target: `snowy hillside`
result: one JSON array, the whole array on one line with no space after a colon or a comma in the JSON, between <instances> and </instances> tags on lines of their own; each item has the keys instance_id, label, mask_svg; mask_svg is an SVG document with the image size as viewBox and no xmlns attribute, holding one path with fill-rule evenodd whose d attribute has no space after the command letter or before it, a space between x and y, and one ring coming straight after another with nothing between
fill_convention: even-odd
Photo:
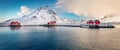
<instances>
[{"instance_id":1,"label":"snowy hillside","mask_svg":"<svg viewBox=\"0 0 120 50\"><path fill-rule=\"evenodd\" d=\"M48 7L39 7L39 8L28 15L23 15L22 18L12 19L6 21L2 24L9 25L10 23L10 22L14 21L18 21L19 22L23 25L41 25L46 24L50 21L56 21L58 25L59 24L64 24L71 23L74 21L63 18L58 17L56 13L51 9Z\"/></svg>"}]
</instances>

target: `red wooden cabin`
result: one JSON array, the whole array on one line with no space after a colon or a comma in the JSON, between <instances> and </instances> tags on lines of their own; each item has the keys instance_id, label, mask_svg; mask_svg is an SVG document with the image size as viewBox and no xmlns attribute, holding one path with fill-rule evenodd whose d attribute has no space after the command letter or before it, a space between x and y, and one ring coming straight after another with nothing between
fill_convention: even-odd
<instances>
[{"instance_id":1,"label":"red wooden cabin","mask_svg":"<svg viewBox=\"0 0 120 50\"><path fill-rule=\"evenodd\" d=\"M98 25L101 23L99 20L95 20L95 24Z\"/></svg>"},{"instance_id":2,"label":"red wooden cabin","mask_svg":"<svg viewBox=\"0 0 120 50\"><path fill-rule=\"evenodd\" d=\"M21 26L21 23L17 21L12 21L10 24L10 26Z\"/></svg>"},{"instance_id":3,"label":"red wooden cabin","mask_svg":"<svg viewBox=\"0 0 120 50\"><path fill-rule=\"evenodd\" d=\"M101 22L98 20L92 21L94 20L90 20L86 23L88 24L92 24L90 25L96 24L94 25L99 25Z\"/></svg>"},{"instance_id":4,"label":"red wooden cabin","mask_svg":"<svg viewBox=\"0 0 120 50\"><path fill-rule=\"evenodd\" d=\"M90 20L86 23L89 24L94 24L93 20Z\"/></svg>"},{"instance_id":5,"label":"red wooden cabin","mask_svg":"<svg viewBox=\"0 0 120 50\"><path fill-rule=\"evenodd\" d=\"M56 25L56 21L51 21L47 23L49 24L47 25Z\"/></svg>"}]
</instances>

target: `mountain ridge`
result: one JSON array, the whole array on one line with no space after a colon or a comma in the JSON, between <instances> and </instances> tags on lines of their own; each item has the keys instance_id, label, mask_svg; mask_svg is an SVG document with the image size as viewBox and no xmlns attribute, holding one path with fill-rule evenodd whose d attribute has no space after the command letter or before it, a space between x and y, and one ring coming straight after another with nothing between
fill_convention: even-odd
<instances>
[{"instance_id":1,"label":"mountain ridge","mask_svg":"<svg viewBox=\"0 0 120 50\"><path fill-rule=\"evenodd\" d=\"M63 24L68 23L72 23L73 21L65 18L61 18L56 14L54 10L53 10L48 7L39 7L39 8L28 15L24 15L20 18L11 19L4 22L3 23L7 25L11 24L9 23L13 21L18 21L19 22L23 25L41 25L46 24L51 21L56 21L57 24Z\"/></svg>"}]
</instances>

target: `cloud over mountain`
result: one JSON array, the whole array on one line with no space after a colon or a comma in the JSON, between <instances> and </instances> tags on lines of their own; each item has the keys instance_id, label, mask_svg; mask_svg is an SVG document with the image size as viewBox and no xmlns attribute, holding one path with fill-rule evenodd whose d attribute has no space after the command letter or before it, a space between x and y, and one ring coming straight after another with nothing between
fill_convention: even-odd
<instances>
[{"instance_id":1,"label":"cloud over mountain","mask_svg":"<svg viewBox=\"0 0 120 50\"><path fill-rule=\"evenodd\" d=\"M120 15L120 5L119 7L120 3L120 0L58 0L58 2L56 4L58 7L63 9L69 12L71 12L77 15L83 15L90 16L99 17L107 15Z\"/></svg>"},{"instance_id":2,"label":"cloud over mountain","mask_svg":"<svg viewBox=\"0 0 120 50\"><path fill-rule=\"evenodd\" d=\"M22 16L26 15L30 15L28 14L32 13L33 10L31 9L26 6L21 6L21 10L22 11L18 12L18 15Z\"/></svg>"}]
</instances>

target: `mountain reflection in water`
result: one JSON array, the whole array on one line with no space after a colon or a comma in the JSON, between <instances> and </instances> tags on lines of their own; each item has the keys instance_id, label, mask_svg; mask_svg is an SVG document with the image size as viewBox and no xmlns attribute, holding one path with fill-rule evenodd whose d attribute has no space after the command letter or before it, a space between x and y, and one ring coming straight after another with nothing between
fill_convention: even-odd
<instances>
[{"instance_id":1,"label":"mountain reflection in water","mask_svg":"<svg viewBox=\"0 0 120 50\"><path fill-rule=\"evenodd\" d=\"M0 50L120 50L120 34L119 32L120 28L110 28L106 29L108 28L100 29L90 29L75 27L48 27L32 26L24 26L22 27L0 27Z\"/></svg>"}]
</instances>

